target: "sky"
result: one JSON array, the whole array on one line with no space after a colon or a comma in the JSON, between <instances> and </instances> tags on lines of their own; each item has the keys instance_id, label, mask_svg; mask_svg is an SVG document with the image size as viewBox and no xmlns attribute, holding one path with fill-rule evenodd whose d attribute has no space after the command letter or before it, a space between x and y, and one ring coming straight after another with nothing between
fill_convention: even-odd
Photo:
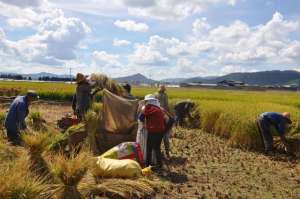
<instances>
[{"instance_id":1,"label":"sky","mask_svg":"<svg viewBox=\"0 0 300 199\"><path fill-rule=\"evenodd\" d=\"M102 73L112 77L125 76L140 73L156 80L167 78L183 78L201 76L211 76L222 75L234 72L252 72L270 70L300 70L300 1L296 0L108 0L0 0L0 72L21 73L27 73L49 72L59 74L68 74L70 70L74 74L80 72L85 74L96 73Z\"/></svg>"}]
</instances>

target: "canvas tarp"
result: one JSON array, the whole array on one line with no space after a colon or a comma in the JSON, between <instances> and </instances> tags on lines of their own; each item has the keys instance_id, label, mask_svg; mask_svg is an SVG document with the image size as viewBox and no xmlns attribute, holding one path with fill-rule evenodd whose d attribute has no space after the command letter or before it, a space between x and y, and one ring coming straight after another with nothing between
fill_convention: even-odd
<instances>
[{"instance_id":1,"label":"canvas tarp","mask_svg":"<svg viewBox=\"0 0 300 199\"><path fill-rule=\"evenodd\" d=\"M103 112L102 119L100 124L100 128L105 130L106 131L111 133L122 134L126 134L131 133L132 129L134 129L137 124L136 113L137 113L138 105L139 105L138 100L129 100L116 95L112 93L105 89L104 88L103 95Z\"/></svg>"}]
</instances>

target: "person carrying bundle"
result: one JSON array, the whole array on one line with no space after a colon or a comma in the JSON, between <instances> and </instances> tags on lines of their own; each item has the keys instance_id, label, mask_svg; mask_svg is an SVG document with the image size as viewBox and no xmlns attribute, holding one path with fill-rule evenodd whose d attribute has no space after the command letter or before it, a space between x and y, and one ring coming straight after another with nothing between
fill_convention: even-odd
<instances>
[{"instance_id":1,"label":"person carrying bundle","mask_svg":"<svg viewBox=\"0 0 300 199\"><path fill-rule=\"evenodd\" d=\"M282 113L270 112L265 112L261 114L260 115L256 121L261 138L264 145L264 150L267 155L271 155L273 151L273 137L271 131L271 126L275 127L276 130L279 135L281 140L285 147L285 151L290 154L290 151L288 143L285 137L285 134L287 125L291 124L292 122L290 119L290 113L286 112Z\"/></svg>"},{"instance_id":2,"label":"person carrying bundle","mask_svg":"<svg viewBox=\"0 0 300 199\"><path fill-rule=\"evenodd\" d=\"M177 102L174 108L175 114L176 124L180 126L184 126L184 122L185 118L192 118L191 113L191 112L195 105L195 103L190 101L191 100L187 100L183 101Z\"/></svg>"},{"instance_id":3,"label":"person carrying bundle","mask_svg":"<svg viewBox=\"0 0 300 199\"><path fill-rule=\"evenodd\" d=\"M79 72L76 76L76 85L77 83L76 91L73 97L72 104L72 108L79 121L83 121L81 120L83 119L85 114L89 109L90 108L93 96L100 90L98 89L94 89L96 90L92 91L92 85L87 81L87 77L80 73Z\"/></svg>"}]
</instances>

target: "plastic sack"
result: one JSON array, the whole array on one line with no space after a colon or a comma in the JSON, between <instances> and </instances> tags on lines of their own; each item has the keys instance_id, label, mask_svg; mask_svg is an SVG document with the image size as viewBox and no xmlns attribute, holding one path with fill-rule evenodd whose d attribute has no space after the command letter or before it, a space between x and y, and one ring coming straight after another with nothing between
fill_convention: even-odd
<instances>
[{"instance_id":1,"label":"plastic sack","mask_svg":"<svg viewBox=\"0 0 300 199\"><path fill-rule=\"evenodd\" d=\"M152 167L153 166L148 166L150 167L147 167L143 169L142 170L142 175L147 176L149 176L153 174Z\"/></svg>"},{"instance_id":2,"label":"plastic sack","mask_svg":"<svg viewBox=\"0 0 300 199\"><path fill-rule=\"evenodd\" d=\"M118 160L100 157L98 157L96 162L97 166L95 172L97 176L102 177L117 177L132 178L141 176L142 170L138 162L128 159L122 160Z\"/></svg>"},{"instance_id":3,"label":"plastic sack","mask_svg":"<svg viewBox=\"0 0 300 199\"><path fill-rule=\"evenodd\" d=\"M129 159L137 161L141 165L143 165L143 156L142 152L138 143L134 142L124 142L112 148L101 155L100 157L114 159L120 159L118 160L125 159Z\"/></svg>"}]
</instances>

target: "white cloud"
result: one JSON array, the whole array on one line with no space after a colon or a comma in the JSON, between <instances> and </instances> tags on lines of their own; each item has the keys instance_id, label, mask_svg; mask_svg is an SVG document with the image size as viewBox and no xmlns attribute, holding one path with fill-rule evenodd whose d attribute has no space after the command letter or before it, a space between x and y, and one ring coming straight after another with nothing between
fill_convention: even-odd
<instances>
[{"instance_id":1,"label":"white cloud","mask_svg":"<svg viewBox=\"0 0 300 199\"><path fill-rule=\"evenodd\" d=\"M245 72L245 68L244 70L241 66L228 65L226 66L221 69L221 73L224 74L234 73L239 72Z\"/></svg>"},{"instance_id":2,"label":"white cloud","mask_svg":"<svg viewBox=\"0 0 300 199\"><path fill-rule=\"evenodd\" d=\"M195 0L167 0L157 1L153 0L151 1L147 1L125 0L124 3L125 5L129 6L128 9L129 14L137 16L148 17L163 20L171 20L175 19L179 20L187 17L192 15L200 13L207 9L208 7L213 5L218 4L226 3L233 6L236 4L237 0L207 0L203 1Z\"/></svg>"},{"instance_id":3,"label":"white cloud","mask_svg":"<svg viewBox=\"0 0 300 199\"><path fill-rule=\"evenodd\" d=\"M278 52L282 52L286 48L291 45L291 41L288 38L289 33L296 30L299 26L299 23L291 21L284 20L281 14L275 13L272 19L264 25L260 25L256 27L252 27L242 22L238 21L227 27L220 26L210 31L208 37L208 41L212 42L221 64L227 64L231 65L240 64L248 64L271 63L275 64L285 58Z\"/></svg>"},{"instance_id":4,"label":"white cloud","mask_svg":"<svg viewBox=\"0 0 300 199\"><path fill-rule=\"evenodd\" d=\"M11 18L7 20L7 22L9 26L17 28L31 27L35 24L33 22L27 19L23 18Z\"/></svg>"},{"instance_id":5,"label":"white cloud","mask_svg":"<svg viewBox=\"0 0 300 199\"><path fill-rule=\"evenodd\" d=\"M148 25L144 23L138 23L132 20L126 20L124 21L118 20L114 22L114 25L120 28L124 29L128 31L143 32L147 32L149 29Z\"/></svg>"},{"instance_id":6,"label":"white cloud","mask_svg":"<svg viewBox=\"0 0 300 199\"><path fill-rule=\"evenodd\" d=\"M83 22L77 18L68 18L64 16L62 11L57 11L55 15L50 14L45 20L40 22L40 24L36 27L37 31L36 33L23 39L15 41L8 40L6 37L1 40L0 48L5 54L12 55L21 60L25 62L39 63L47 65L61 65L63 60L70 60L76 58L76 50L78 46L80 41L90 32L90 28Z\"/></svg>"},{"instance_id":7,"label":"white cloud","mask_svg":"<svg viewBox=\"0 0 300 199\"><path fill-rule=\"evenodd\" d=\"M207 31L212 27L207 23L207 19L205 18L199 18L201 19L197 19L193 22L192 27L193 25L192 29L193 33L197 35L199 35L207 33Z\"/></svg>"},{"instance_id":8,"label":"white cloud","mask_svg":"<svg viewBox=\"0 0 300 199\"><path fill-rule=\"evenodd\" d=\"M113 45L116 46L127 46L131 44L131 42L127 40L114 39L113 41Z\"/></svg>"},{"instance_id":9,"label":"white cloud","mask_svg":"<svg viewBox=\"0 0 300 199\"><path fill-rule=\"evenodd\" d=\"M94 61L101 67L117 67L121 65L119 61L120 56L116 54L110 54L105 51L94 51L92 54Z\"/></svg>"},{"instance_id":10,"label":"white cloud","mask_svg":"<svg viewBox=\"0 0 300 199\"><path fill-rule=\"evenodd\" d=\"M156 50L147 45L141 44L136 44L134 48L135 48L135 50L133 54L129 56L129 59L130 63L138 64L143 65L155 65L153 66L166 65L169 60L168 58L163 56L159 51L160 50Z\"/></svg>"},{"instance_id":11,"label":"white cloud","mask_svg":"<svg viewBox=\"0 0 300 199\"><path fill-rule=\"evenodd\" d=\"M127 14L135 16L144 17L162 20L180 20L193 15L198 14L206 10L210 7L215 5L226 4L231 6L235 6L238 0L110 0L108 4L106 0L95 0L91 1L85 0L79 0L75 1L67 0L63 1L57 0L49 0L54 3L66 9L95 15L112 15L111 13L117 14L125 16Z\"/></svg>"},{"instance_id":12,"label":"white cloud","mask_svg":"<svg viewBox=\"0 0 300 199\"><path fill-rule=\"evenodd\" d=\"M192 27L193 36L183 40L176 38L166 38L156 35L150 37L148 43L135 44L135 51L129 57L129 63L137 65L142 65L149 68L153 66L161 66L158 70L172 69L172 75L177 74L177 76L188 75L194 76L207 73L207 75L246 71L255 71L262 66L269 66L282 68L282 66L292 66L298 64L300 56L300 41L290 39L289 34L299 28L299 23L294 21L285 20L282 15L278 13L274 13L272 19L265 24L261 24L257 26L250 26L244 22L240 21L236 21L226 26L221 26L213 27L203 18L195 20Z\"/></svg>"},{"instance_id":13,"label":"white cloud","mask_svg":"<svg viewBox=\"0 0 300 199\"><path fill-rule=\"evenodd\" d=\"M12 5L23 8L28 7L38 7L44 3L44 0L0 0L1 2Z\"/></svg>"}]
</instances>

